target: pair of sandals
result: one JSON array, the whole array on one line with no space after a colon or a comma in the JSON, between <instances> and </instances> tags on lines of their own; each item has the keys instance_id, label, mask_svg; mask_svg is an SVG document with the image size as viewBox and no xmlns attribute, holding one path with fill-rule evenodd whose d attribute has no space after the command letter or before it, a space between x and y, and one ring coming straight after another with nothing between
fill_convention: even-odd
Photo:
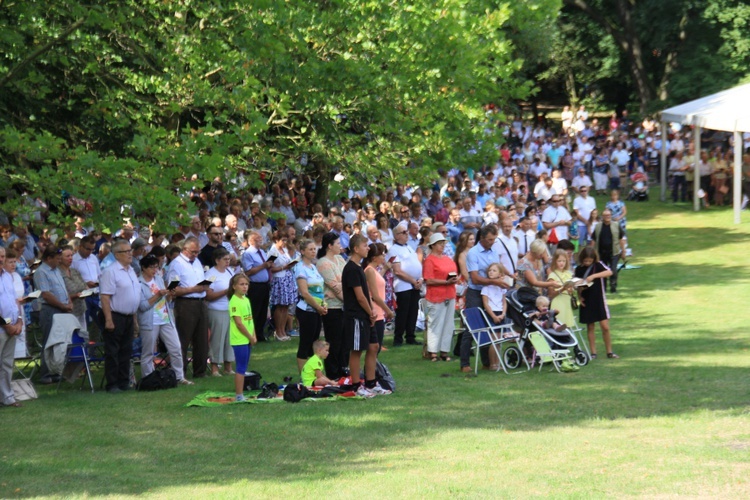
<instances>
[{"instance_id":1,"label":"pair of sandals","mask_svg":"<svg viewBox=\"0 0 750 500\"><path fill-rule=\"evenodd\" d=\"M620 358L619 355L618 355L613 352L607 353L607 358L612 359L618 359ZM591 359L597 359L597 355L596 353L592 353L591 355Z\"/></svg>"},{"instance_id":2,"label":"pair of sandals","mask_svg":"<svg viewBox=\"0 0 750 500\"><path fill-rule=\"evenodd\" d=\"M292 337L287 335L280 337L275 333L274 332L274 336L275 340L283 342L286 341L290 341Z\"/></svg>"},{"instance_id":3,"label":"pair of sandals","mask_svg":"<svg viewBox=\"0 0 750 500\"><path fill-rule=\"evenodd\" d=\"M439 360L447 362L451 361L451 357L444 355L439 356L436 354L431 354L430 359L431 362L436 362Z\"/></svg>"}]
</instances>

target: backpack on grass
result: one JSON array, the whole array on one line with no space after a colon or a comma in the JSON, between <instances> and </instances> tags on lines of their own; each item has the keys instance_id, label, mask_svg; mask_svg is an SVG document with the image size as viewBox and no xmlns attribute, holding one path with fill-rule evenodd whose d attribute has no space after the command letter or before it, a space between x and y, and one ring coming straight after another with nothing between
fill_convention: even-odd
<instances>
[{"instance_id":1,"label":"backpack on grass","mask_svg":"<svg viewBox=\"0 0 750 500\"><path fill-rule=\"evenodd\" d=\"M137 390L142 391L153 391L173 388L177 387L177 383L176 376L173 370L169 369L162 369L160 370L156 370L142 379L137 386Z\"/></svg>"}]
</instances>

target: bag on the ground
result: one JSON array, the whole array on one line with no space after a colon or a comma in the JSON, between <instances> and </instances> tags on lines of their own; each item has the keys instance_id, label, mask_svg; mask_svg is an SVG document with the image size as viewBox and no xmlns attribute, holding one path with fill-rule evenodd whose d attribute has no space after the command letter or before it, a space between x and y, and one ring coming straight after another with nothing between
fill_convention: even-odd
<instances>
[{"instance_id":1,"label":"bag on the ground","mask_svg":"<svg viewBox=\"0 0 750 500\"><path fill-rule=\"evenodd\" d=\"M295 403L299 402L303 399L312 397L313 393L307 387L300 383L296 384L290 384L285 387L284 392L283 399L288 402Z\"/></svg>"},{"instance_id":2,"label":"bag on the ground","mask_svg":"<svg viewBox=\"0 0 750 500\"><path fill-rule=\"evenodd\" d=\"M31 380L27 379L20 379L11 381L11 387L13 391L15 400L18 401L25 401L38 398L36 391L33 384Z\"/></svg>"},{"instance_id":3,"label":"bag on the ground","mask_svg":"<svg viewBox=\"0 0 750 500\"><path fill-rule=\"evenodd\" d=\"M137 386L137 390L142 391L153 391L173 388L177 387L177 380L174 371L170 369L159 369L161 370L156 370L142 379Z\"/></svg>"},{"instance_id":4,"label":"bag on the ground","mask_svg":"<svg viewBox=\"0 0 750 500\"><path fill-rule=\"evenodd\" d=\"M395 392L396 386L396 382L388 368L388 367L379 360L378 359L376 366L375 375L376 373L376 379L382 388Z\"/></svg>"},{"instance_id":5,"label":"bag on the ground","mask_svg":"<svg viewBox=\"0 0 750 500\"><path fill-rule=\"evenodd\" d=\"M325 398L330 397L342 394L348 391L345 387L327 386L322 389L316 394L313 396L316 398Z\"/></svg>"},{"instance_id":6,"label":"bag on the ground","mask_svg":"<svg viewBox=\"0 0 750 500\"><path fill-rule=\"evenodd\" d=\"M244 390L249 391L259 390L261 387L261 383L262 377L260 373L253 371L245 373L244 380Z\"/></svg>"},{"instance_id":7,"label":"bag on the ground","mask_svg":"<svg viewBox=\"0 0 750 500\"><path fill-rule=\"evenodd\" d=\"M264 383L261 388L261 392L257 397L257 399L274 399L278 396L279 386L275 383Z\"/></svg>"}]
</instances>

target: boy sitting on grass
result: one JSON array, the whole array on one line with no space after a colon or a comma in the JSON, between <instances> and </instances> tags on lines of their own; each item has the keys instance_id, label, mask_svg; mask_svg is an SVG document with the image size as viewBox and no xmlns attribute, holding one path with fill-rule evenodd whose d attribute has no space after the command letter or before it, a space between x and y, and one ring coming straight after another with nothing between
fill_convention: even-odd
<instances>
[{"instance_id":1,"label":"boy sitting on grass","mask_svg":"<svg viewBox=\"0 0 750 500\"><path fill-rule=\"evenodd\" d=\"M301 374L303 384L308 387L319 386L327 386L329 385L338 386L338 384L326 377L323 371L323 361L329 356L329 344L323 340L316 340L313 344L314 355L309 358L304 365Z\"/></svg>"}]
</instances>

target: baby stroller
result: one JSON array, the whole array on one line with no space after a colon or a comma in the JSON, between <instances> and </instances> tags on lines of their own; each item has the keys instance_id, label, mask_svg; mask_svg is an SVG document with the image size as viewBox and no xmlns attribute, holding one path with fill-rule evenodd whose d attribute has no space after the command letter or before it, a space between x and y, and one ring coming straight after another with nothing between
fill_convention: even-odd
<instances>
[{"instance_id":1,"label":"baby stroller","mask_svg":"<svg viewBox=\"0 0 750 500\"><path fill-rule=\"evenodd\" d=\"M627 199L631 201L648 201L649 198L648 193L648 175L642 172L637 172L631 176L632 187Z\"/></svg>"},{"instance_id":2,"label":"baby stroller","mask_svg":"<svg viewBox=\"0 0 750 500\"><path fill-rule=\"evenodd\" d=\"M588 364L590 358L585 351L581 349L575 335L567 328L559 332L546 328L530 315L536 310L536 300L539 295L537 291L529 287L522 287L515 290L510 290L506 297L508 304L508 316L512 321L515 329L520 333L522 349L526 350L528 344L531 348L531 335L535 335L537 342L540 338L545 341L549 348L544 350L552 353L549 359L559 372L562 361L571 357L569 353L572 351L575 364L582 367ZM536 347L537 352L542 350Z\"/></svg>"}]
</instances>

